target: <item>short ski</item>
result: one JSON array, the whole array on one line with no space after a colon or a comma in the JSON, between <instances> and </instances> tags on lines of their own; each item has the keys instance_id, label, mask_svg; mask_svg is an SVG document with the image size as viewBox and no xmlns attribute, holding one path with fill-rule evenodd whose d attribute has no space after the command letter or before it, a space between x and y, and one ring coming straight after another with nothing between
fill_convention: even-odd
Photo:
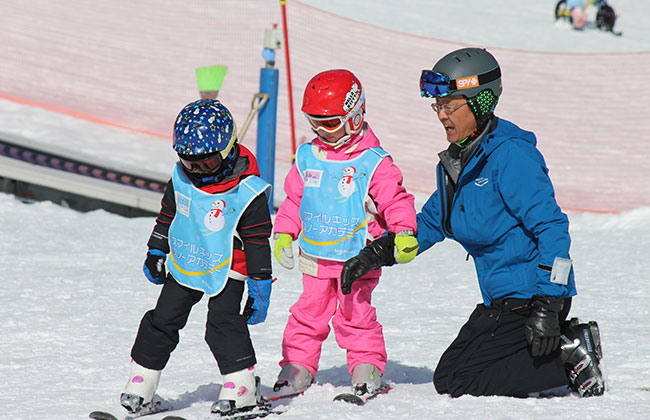
<instances>
[{"instance_id":1,"label":"short ski","mask_svg":"<svg viewBox=\"0 0 650 420\"><path fill-rule=\"evenodd\" d=\"M272 393L264 396L265 400L270 401L268 402L273 402L286 399L291 399L300 396L304 394L303 392L298 392L296 393L292 393L281 395L279 395Z\"/></svg>"},{"instance_id":2,"label":"short ski","mask_svg":"<svg viewBox=\"0 0 650 420\"><path fill-rule=\"evenodd\" d=\"M159 413L167 411L171 409L171 406L165 401L157 401L149 406L149 404L145 405L142 409L135 413L131 413L125 416L123 420L131 420L140 417ZM118 417L110 413L102 411L94 411L89 414L89 418L96 420L119 420Z\"/></svg>"},{"instance_id":3,"label":"short ski","mask_svg":"<svg viewBox=\"0 0 650 420\"><path fill-rule=\"evenodd\" d=\"M260 410L256 411L241 412L234 413L230 415L223 415L216 413L211 413L208 419L213 420L248 420L266 417L270 415L278 415L284 413L284 411L274 410ZM166 416L161 420L188 420L187 418L179 416L171 415L173 416Z\"/></svg>"},{"instance_id":4,"label":"short ski","mask_svg":"<svg viewBox=\"0 0 650 420\"><path fill-rule=\"evenodd\" d=\"M118 420L118 418L111 414L107 412L99 411L94 411L89 414L89 418L91 419L100 420Z\"/></svg>"},{"instance_id":5,"label":"short ski","mask_svg":"<svg viewBox=\"0 0 650 420\"><path fill-rule=\"evenodd\" d=\"M364 405L370 400L382 394L389 392L394 387L386 384L381 386L377 392L371 395L367 396L358 396L351 393L343 393L338 395L334 397L333 401L342 401L353 404L360 405Z\"/></svg>"}]
</instances>

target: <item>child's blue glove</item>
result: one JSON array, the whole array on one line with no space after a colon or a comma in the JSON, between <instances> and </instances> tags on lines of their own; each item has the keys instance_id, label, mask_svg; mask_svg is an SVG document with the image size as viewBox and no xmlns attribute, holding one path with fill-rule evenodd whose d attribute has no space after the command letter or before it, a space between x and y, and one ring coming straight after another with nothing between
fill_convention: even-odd
<instances>
[{"instance_id":1,"label":"child's blue glove","mask_svg":"<svg viewBox=\"0 0 650 420\"><path fill-rule=\"evenodd\" d=\"M160 250L151 248L148 252L143 266L144 273L148 280L157 285L164 284L166 281L166 273L165 266L166 254Z\"/></svg>"},{"instance_id":2,"label":"child's blue glove","mask_svg":"<svg viewBox=\"0 0 650 420\"><path fill-rule=\"evenodd\" d=\"M255 279L248 277L247 282L249 300L253 298L252 307L252 312L247 321L248 325L255 325L264 322L267 316L272 286L272 279Z\"/></svg>"}]
</instances>

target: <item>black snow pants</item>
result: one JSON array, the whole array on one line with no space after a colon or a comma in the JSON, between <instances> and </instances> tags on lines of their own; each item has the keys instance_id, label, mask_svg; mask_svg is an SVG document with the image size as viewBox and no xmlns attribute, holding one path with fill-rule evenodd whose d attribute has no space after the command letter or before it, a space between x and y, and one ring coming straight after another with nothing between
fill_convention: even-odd
<instances>
[{"instance_id":1,"label":"black snow pants","mask_svg":"<svg viewBox=\"0 0 650 420\"><path fill-rule=\"evenodd\" d=\"M465 394L480 396L496 395L520 397L527 397L529 394L567 385L568 378L560 358L560 348L547 356L533 357L530 353L524 331L524 326L531 309L528 305L530 299L520 299L510 298L500 300L487 307L482 304L477 305L466 324L462 326L457 337L443 354L435 370L433 383L438 393L458 397ZM571 305L571 299L567 298L559 315L560 323L566 319Z\"/></svg>"},{"instance_id":2,"label":"black snow pants","mask_svg":"<svg viewBox=\"0 0 650 420\"><path fill-rule=\"evenodd\" d=\"M203 292L191 289L177 283L172 275L168 275L168 280L163 286L155 308L144 314L131 353L133 360L140 365L150 369L161 370L165 367L172 352L179 342L179 330L185 327L192 307L202 299ZM256 362L255 354L250 337L246 318L239 314L245 282L229 279L223 291L209 299L205 339L218 364L221 374L227 374L253 366Z\"/></svg>"}]
</instances>

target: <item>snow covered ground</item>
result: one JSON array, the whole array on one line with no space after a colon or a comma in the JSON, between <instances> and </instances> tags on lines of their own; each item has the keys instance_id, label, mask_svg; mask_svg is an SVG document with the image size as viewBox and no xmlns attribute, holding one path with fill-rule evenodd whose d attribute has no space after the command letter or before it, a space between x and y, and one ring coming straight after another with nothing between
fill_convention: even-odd
<instances>
[{"instance_id":1,"label":"snow covered ground","mask_svg":"<svg viewBox=\"0 0 650 420\"><path fill-rule=\"evenodd\" d=\"M406 266L387 268L373 297L385 334L389 361L384 379L397 385L394 390L363 407L331 402L332 397L350 385L344 356L331 335L325 343L317 383L302 396L290 402L282 419L462 419L473 418L494 419L647 419L650 412L650 393L639 388L650 385L650 323L647 251L650 247L650 209L645 208L618 215L571 214L572 249L579 291L571 312L584 320L598 320L602 332L609 390L603 397L587 399L569 398L541 400L494 397L452 399L436 394L430 380L439 357L480 298L471 261L466 263L464 251L454 242L444 241ZM142 314L154 305L160 289L146 280L140 270L154 218L128 219L101 211L81 214L47 202L26 205L9 195L0 194L0 253L5 288L0 289L0 378L0 419L84 419L91 410L105 409L120 413L118 398L128 376L129 352ZM181 410L177 413L196 419L205 416L222 383L215 363L203 339L207 299L197 304L162 377L158 393ZM297 299L302 285L297 271L287 271L276 264L273 271L277 277L267 322L251 328L259 363L256 369L267 391L278 373L281 354L281 338L290 305Z\"/></svg>"},{"instance_id":2,"label":"snow covered ground","mask_svg":"<svg viewBox=\"0 0 650 420\"><path fill-rule=\"evenodd\" d=\"M650 2L631 0L614 0L608 1L618 15L614 29L625 34L620 38L596 29L594 23L597 8L592 6L587 9L589 19L583 31L575 31L563 20L555 22L554 13L557 0L522 1L518 0L473 0L451 1L429 0L390 1L364 0L300 0L302 2L336 14L402 32L406 32L427 37L476 45L523 50L560 52L633 52L650 50L650 39L647 27L647 17L650 13Z\"/></svg>"},{"instance_id":3,"label":"snow covered ground","mask_svg":"<svg viewBox=\"0 0 650 420\"><path fill-rule=\"evenodd\" d=\"M480 299L473 266L460 246L450 240L438 245L408 265L386 269L373 298L385 333L389 362L384 379L397 385L394 390L363 407L330 402L332 397L350 384L343 354L331 336L325 343L317 383L302 396L284 405L283 419L470 419L650 419L650 393L640 388L650 386L650 290L647 264L650 245L650 207L615 215L571 213L572 250L579 294L574 301L571 315L600 323L609 391L601 398L521 399L494 397L452 399L436 394L430 380L439 357ZM129 351L141 316L154 305L160 288L145 280L141 268L154 218L128 219L101 211L81 214L50 203L26 204L7 194L0 194L0 258L4 288L0 289L0 420L84 419L92 409L120 412L118 398L128 376ZM451 24L460 15L468 27L476 28L484 18L500 16L499 31L481 31L481 45L549 51L650 51L650 28L642 23L650 8L647 1L617 0L611 3L621 15L617 28L626 31L621 39L594 31L578 33L552 22L553 1L519 2L502 0L487 2L476 0L459 2L427 1L394 2L380 1L309 0L304 2L375 24L443 39L476 43L476 31ZM0 123L4 130L30 138L70 144L83 151L86 137L105 140L91 143L109 157L124 144L139 145L130 157L153 171L167 174L175 157L169 151L136 134L0 100ZM205 417L222 384L216 365L203 339L206 310L206 299L196 306L164 373L157 393L180 409L177 414L193 419ZM251 328L259 362L256 369L268 391L279 369L281 337L290 306L301 292L300 274L274 265L276 281L268 321ZM531 30L531 36L521 36L522 24ZM419 206L427 198L418 196Z\"/></svg>"}]
</instances>

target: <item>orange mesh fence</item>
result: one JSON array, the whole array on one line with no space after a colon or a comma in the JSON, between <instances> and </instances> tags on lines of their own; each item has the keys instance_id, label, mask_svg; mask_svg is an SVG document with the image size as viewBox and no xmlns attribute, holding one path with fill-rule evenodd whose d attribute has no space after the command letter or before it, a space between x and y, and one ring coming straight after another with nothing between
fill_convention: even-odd
<instances>
[{"instance_id":1,"label":"orange mesh fence","mask_svg":"<svg viewBox=\"0 0 650 420\"><path fill-rule=\"evenodd\" d=\"M155 135L169 139L174 117L184 104L199 98L193 69L216 64L229 66L219 97L231 110L240 125L244 122L259 86L259 69L265 65L261 55L264 29L282 21L279 2L270 0L228 0L195 2L103 0L91 1L69 0L61 4L43 0L24 2L15 0L3 3L0 25L0 96L36 104ZM583 54L530 52L488 47L501 63L504 89L496 114L536 133L540 150L544 153L561 207L567 209L614 212L650 205L650 121L646 115L650 93L650 52ZM299 143L312 139L308 124L300 113L302 90L311 76L325 68L349 68L360 78L366 91L368 122L404 173L406 187L415 192L426 193L435 190L434 170L438 152L447 146L443 130L425 99L419 97L418 79L421 69L429 68L444 54L465 44L426 38L388 30L328 13L296 1L288 0L287 5L297 137ZM276 159L290 163L291 149L284 53L278 50L276 66L280 71ZM256 126L254 120L243 143L254 147Z\"/></svg>"}]
</instances>

